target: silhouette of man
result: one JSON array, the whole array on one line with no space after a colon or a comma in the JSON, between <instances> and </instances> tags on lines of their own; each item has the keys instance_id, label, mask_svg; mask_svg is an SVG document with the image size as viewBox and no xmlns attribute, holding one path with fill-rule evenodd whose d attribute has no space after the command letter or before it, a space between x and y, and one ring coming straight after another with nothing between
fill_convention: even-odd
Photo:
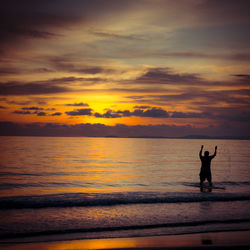
<instances>
[{"instance_id":1,"label":"silhouette of man","mask_svg":"<svg viewBox=\"0 0 250 250\"><path fill-rule=\"evenodd\" d=\"M203 182L207 179L209 183L209 186L212 187L212 183L211 168L211 161L216 155L217 150L217 146L215 146L215 151L213 155L209 156L209 152L207 151L206 150L203 157L202 154L203 148L204 146L202 145L200 150L199 155L201 161L200 178L200 186L202 189Z\"/></svg>"}]
</instances>

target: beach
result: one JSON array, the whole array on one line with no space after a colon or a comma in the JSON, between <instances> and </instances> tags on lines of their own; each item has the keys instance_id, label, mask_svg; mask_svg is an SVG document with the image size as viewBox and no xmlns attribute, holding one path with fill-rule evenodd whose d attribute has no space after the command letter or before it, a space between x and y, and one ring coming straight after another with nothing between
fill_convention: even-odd
<instances>
[{"instance_id":1,"label":"beach","mask_svg":"<svg viewBox=\"0 0 250 250\"><path fill-rule=\"evenodd\" d=\"M1 158L0 167L1 188L0 199L0 247L4 249L124 249L141 248L152 249L206 247L206 248L241 247L249 246L250 214L250 158L250 141L222 140L160 139L126 138L74 138L30 137L3 137L0 145ZM200 166L199 151L202 144L212 153L216 144L218 148L218 154L212 162L213 189L205 188L201 191L199 185L199 172Z\"/></svg>"}]
</instances>

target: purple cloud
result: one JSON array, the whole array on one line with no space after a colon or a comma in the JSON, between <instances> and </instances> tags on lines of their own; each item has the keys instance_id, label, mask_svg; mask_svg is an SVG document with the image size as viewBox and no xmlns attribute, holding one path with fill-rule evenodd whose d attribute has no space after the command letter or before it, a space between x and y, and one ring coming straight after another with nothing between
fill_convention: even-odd
<instances>
[{"instance_id":1,"label":"purple cloud","mask_svg":"<svg viewBox=\"0 0 250 250\"><path fill-rule=\"evenodd\" d=\"M54 112L56 113L52 113L51 116L61 116L63 114L60 112Z\"/></svg>"},{"instance_id":2,"label":"purple cloud","mask_svg":"<svg viewBox=\"0 0 250 250\"><path fill-rule=\"evenodd\" d=\"M67 115L72 116L77 116L88 115L92 115L92 109L77 109L77 110L65 112Z\"/></svg>"},{"instance_id":3,"label":"purple cloud","mask_svg":"<svg viewBox=\"0 0 250 250\"><path fill-rule=\"evenodd\" d=\"M109 126L102 124L77 124L73 125L53 123L41 123L21 124L9 122L0 122L0 134L5 136L10 135L41 136L86 136L103 137L107 136L130 137L179 137L192 135L196 135L224 137L230 137L250 138L249 124L241 124L239 127L232 124L223 124L216 126L210 126L199 128L188 125L181 126L171 125L145 125L129 126L120 124L113 126Z\"/></svg>"},{"instance_id":4,"label":"purple cloud","mask_svg":"<svg viewBox=\"0 0 250 250\"><path fill-rule=\"evenodd\" d=\"M51 85L49 79L48 81L40 82L31 82L27 83L21 82L10 82L0 83L1 86L0 91L0 95L6 96L7 95L12 95L10 96L17 95L15 96L24 95L39 95L43 94L60 93L72 91L69 88L61 86L56 85L58 84L53 84Z\"/></svg>"},{"instance_id":5,"label":"purple cloud","mask_svg":"<svg viewBox=\"0 0 250 250\"><path fill-rule=\"evenodd\" d=\"M37 112L37 114L36 112L37 116L46 116L48 114L44 112Z\"/></svg>"},{"instance_id":6,"label":"purple cloud","mask_svg":"<svg viewBox=\"0 0 250 250\"><path fill-rule=\"evenodd\" d=\"M76 106L83 107L89 107L89 104L81 102L79 103L69 104L65 104L65 106L75 106L78 107Z\"/></svg>"},{"instance_id":7,"label":"purple cloud","mask_svg":"<svg viewBox=\"0 0 250 250\"><path fill-rule=\"evenodd\" d=\"M25 111L18 110L14 111L11 113L17 114L21 114L26 115L33 114L33 113L29 111Z\"/></svg>"},{"instance_id":8,"label":"purple cloud","mask_svg":"<svg viewBox=\"0 0 250 250\"><path fill-rule=\"evenodd\" d=\"M33 110L38 111L39 110L43 110L43 108L37 107L33 107L35 106L31 107L23 107L22 110Z\"/></svg>"},{"instance_id":9,"label":"purple cloud","mask_svg":"<svg viewBox=\"0 0 250 250\"><path fill-rule=\"evenodd\" d=\"M163 109L162 108L158 108L154 107L150 109L135 109L134 111L124 110L125 111L117 110L119 111L107 110L104 114L96 113L94 115L95 117L102 118L111 118L128 117L133 116L142 117L161 118L165 118L169 117L169 113Z\"/></svg>"}]
</instances>

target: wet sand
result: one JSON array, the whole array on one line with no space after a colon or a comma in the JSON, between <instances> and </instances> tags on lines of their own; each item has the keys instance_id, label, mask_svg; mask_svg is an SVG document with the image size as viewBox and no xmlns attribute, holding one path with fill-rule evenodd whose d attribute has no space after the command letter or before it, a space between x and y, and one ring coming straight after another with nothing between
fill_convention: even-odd
<instances>
[{"instance_id":1,"label":"wet sand","mask_svg":"<svg viewBox=\"0 0 250 250\"><path fill-rule=\"evenodd\" d=\"M198 234L173 235L163 236L141 237L122 238L100 239L91 239L60 241L41 242L23 243L8 243L0 244L0 249L17 250L29 250L33 249L38 250L50 249L57 250L68 250L79 249L83 250L92 249L118 249L122 250L143 249L149 250L150 249L197 249L201 248L212 249L249 249L250 243L250 231L235 231L231 232L202 233Z\"/></svg>"}]
</instances>

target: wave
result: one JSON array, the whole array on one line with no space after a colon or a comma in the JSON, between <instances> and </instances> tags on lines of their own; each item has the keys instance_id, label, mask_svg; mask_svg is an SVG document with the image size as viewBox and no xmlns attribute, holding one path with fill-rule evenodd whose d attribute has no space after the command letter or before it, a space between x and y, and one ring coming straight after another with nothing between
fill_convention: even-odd
<instances>
[{"instance_id":1,"label":"wave","mask_svg":"<svg viewBox=\"0 0 250 250\"><path fill-rule=\"evenodd\" d=\"M181 203L210 201L210 202L250 200L250 193L205 193L169 192L165 193L153 192L117 192L115 193L67 193L44 195L17 196L3 197L0 198L0 209L16 209L31 208L38 209L38 208L69 207L101 206L139 204L171 203Z\"/></svg>"},{"instance_id":2,"label":"wave","mask_svg":"<svg viewBox=\"0 0 250 250\"><path fill-rule=\"evenodd\" d=\"M62 182L39 182L35 183L31 182L29 183L0 183L0 190L5 190L19 188L30 188L28 187L35 188L41 188L48 187L59 186L80 187L89 187L87 186L92 185L95 183L91 183L87 182L83 184L82 183Z\"/></svg>"},{"instance_id":3,"label":"wave","mask_svg":"<svg viewBox=\"0 0 250 250\"><path fill-rule=\"evenodd\" d=\"M84 173L74 172L46 172L34 173L14 172L0 172L0 176L27 176L31 177L32 176L36 177L53 176L79 176L84 175Z\"/></svg>"},{"instance_id":4,"label":"wave","mask_svg":"<svg viewBox=\"0 0 250 250\"><path fill-rule=\"evenodd\" d=\"M62 230L51 230L31 232L17 233L8 233L2 234L0 235L0 239L17 238L28 237L41 236L45 236L59 234L83 233L90 233L118 231L131 230L156 229L154 228L168 228L187 227L191 227L211 225L220 224L230 224L245 223L249 223L250 219L232 219L230 220L217 220L195 221L181 222L169 223L155 224L133 225L123 226L107 227L85 228L78 228Z\"/></svg>"},{"instance_id":5,"label":"wave","mask_svg":"<svg viewBox=\"0 0 250 250\"><path fill-rule=\"evenodd\" d=\"M0 184L0 190L5 190L19 188L29 188L29 187L33 188L56 187L58 186L63 187L67 186L68 187L79 187L81 188L93 186L98 187L96 186L103 187L108 186L120 188L123 185L119 183L107 184L108 183L88 182L77 181L71 182L45 182L41 181L31 182L4 182L5 178ZM246 181L237 182L229 181L223 182L213 182L213 189L218 189L225 190L226 188L239 187L246 187L250 188L250 182ZM199 183L185 182L163 182L158 184L159 187L179 186L200 187ZM37 174L13 173L4 172L0 172L0 177L5 177L6 175L21 176L46 176L46 173ZM131 183L126 186L144 187L148 187L150 184L140 183ZM62 175L63 177L64 173L59 173L55 175ZM67 175L71 175L68 172Z\"/></svg>"}]
</instances>

